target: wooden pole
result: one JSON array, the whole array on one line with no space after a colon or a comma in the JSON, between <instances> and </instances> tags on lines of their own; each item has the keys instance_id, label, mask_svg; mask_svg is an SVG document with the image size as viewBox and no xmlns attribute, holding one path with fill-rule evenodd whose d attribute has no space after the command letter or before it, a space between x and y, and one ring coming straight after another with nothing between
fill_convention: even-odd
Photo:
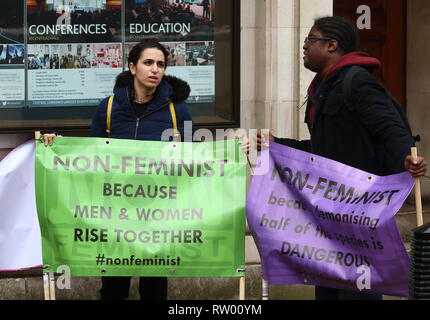
<instances>
[{"instance_id":1,"label":"wooden pole","mask_svg":"<svg viewBox=\"0 0 430 320\"><path fill-rule=\"evenodd\" d=\"M45 300L51 300L50 297L50 291L49 278L49 274L46 272L44 272L43 275L44 292L44 296Z\"/></svg>"},{"instance_id":2,"label":"wooden pole","mask_svg":"<svg viewBox=\"0 0 430 320\"><path fill-rule=\"evenodd\" d=\"M56 300L55 293L55 277L54 272L49 272L49 286L50 296L50 300Z\"/></svg>"},{"instance_id":3,"label":"wooden pole","mask_svg":"<svg viewBox=\"0 0 430 320\"><path fill-rule=\"evenodd\" d=\"M44 292L44 296L45 300L55 300L55 291L54 274L50 272L44 272L43 275ZM35 139L38 140L40 139L41 133L40 131L35 131Z\"/></svg>"},{"instance_id":4,"label":"wooden pole","mask_svg":"<svg viewBox=\"0 0 430 320\"><path fill-rule=\"evenodd\" d=\"M240 287L239 300L245 300L245 277L240 277Z\"/></svg>"},{"instance_id":5,"label":"wooden pole","mask_svg":"<svg viewBox=\"0 0 430 320\"><path fill-rule=\"evenodd\" d=\"M414 189L415 193L415 201L417 217L417 225L418 227L423 225L423 219L422 208L421 195L420 182L419 178L415 178L415 185ZM411 154L413 158L418 158L417 148L413 147L412 149L411 147Z\"/></svg>"},{"instance_id":6,"label":"wooden pole","mask_svg":"<svg viewBox=\"0 0 430 320\"><path fill-rule=\"evenodd\" d=\"M44 294L45 300L55 300L55 276L53 272L44 272L43 275L44 290ZM41 132L39 131L35 131L35 140L39 140L41 136Z\"/></svg>"},{"instance_id":7,"label":"wooden pole","mask_svg":"<svg viewBox=\"0 0 430 320\"><path fill-rule=\"evenodd\" d=\"M262 300L269 300L269 285L267 280L263 279L262 280Z\"/></svg>"}]
</instances>

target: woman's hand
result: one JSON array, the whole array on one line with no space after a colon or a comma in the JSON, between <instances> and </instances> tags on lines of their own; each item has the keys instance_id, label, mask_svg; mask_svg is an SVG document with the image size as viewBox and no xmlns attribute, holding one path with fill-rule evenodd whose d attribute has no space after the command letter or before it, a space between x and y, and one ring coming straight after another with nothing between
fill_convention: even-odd
<instances>
[{"instance_id":1,"label":"woman's hand","mask_svg":"<svg viewBox=\"0 0 430 320\"><path fill-rule=\"evenodd\" d=\"M53 133L54 134L43 134L41 138L41 140L45 145L46 146L52 146L53 144L53 138L56 137L57 137L57 135Z\"/></svg>"},{"instance_id":2,"label":"woman's hand","mask_svg":"<svg viewBox=\"0 0 430 320\"><path fill-rule=\"evenodd\" d=\"M268 145L267 142L274 142L274 137L271 133L270 131L262 133L261 131L256 133L258 134L257 135L255 139L255 144L253 145L256 145L257 151L261 151L263 149L267 148ZM251 141L250 140L245 134L242 134L237 136L237 138L242 139L244 140L240 146L243 151L248 154L249 154L251 145Z\"/></svg>"}]
</instances>

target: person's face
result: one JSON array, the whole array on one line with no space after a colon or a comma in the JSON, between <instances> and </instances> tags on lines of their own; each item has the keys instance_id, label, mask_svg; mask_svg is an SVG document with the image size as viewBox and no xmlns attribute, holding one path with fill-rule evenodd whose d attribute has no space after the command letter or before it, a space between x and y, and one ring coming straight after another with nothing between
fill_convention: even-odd
<instances>
[{"instance_id":1,"label":"person's face","mask_svg":"<svg viewBox=\"0 0 430 320\"><path fill-rule=\"evenodd\" d=\"M303 59L305 68L317 73L321 72L325 68L331 52L332 52L331 45L331 41L327 40L319 40L314 38L324 38L322 34L313 26L310 31L308 35L310 39L304 43L303 47L304 53Z\"/></svg>"},{"instance_id":2,"label":"person's face","mask_svg":"<svg viewBox=\"0 0 430 320\"><path fill-rule=\"evenodd\" d=\"M142 52L138 61L136 65L130 63L129 67L131 72L134 76L134 80L136 85L142 86L149 90L155 89L160 83L165 72L166 66L165 58L163 52L158 49L154 48L147 48Z\"/></svg>"}]
</instances>

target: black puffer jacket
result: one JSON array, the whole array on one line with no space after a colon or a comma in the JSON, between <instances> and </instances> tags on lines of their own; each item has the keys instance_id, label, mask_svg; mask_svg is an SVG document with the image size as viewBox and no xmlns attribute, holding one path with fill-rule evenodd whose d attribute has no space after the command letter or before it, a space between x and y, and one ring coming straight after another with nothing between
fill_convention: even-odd
<instances>
[{"instance_id":1,"label":"black puffer jacket","mask_svg":"<svg viewBox=\"0 0 430 320\"><path fill-rule=\"evenodd\" d=\"M132 105L131 96L131 84L132 78L128 70L118 75L114 91L114 97L111 116L111 138L145 140L160 141L162 134L164 130L173 128L173 121L169 106L170 101L174 103L178 129L182 138L192 139L193 124L188 105L185 101L188 97L190 93L190 86L185 82L172 76L165 76L155 91L154 98L150 101L144 114L138 118L135 114ZM91 128L91 136L96 137L106 137L106 118L108 101L109 96L100 102L93 117ZM190 132L185 133L185 129L187 120L189 123Z\"/></svg>"},{"instance_id":2,"label":"black puffer jacket","mask_svg":"<svg viewBox=\"0 0 430 320\"><path fill-rule=\"evenodd\" d=\"M311 132L311 140L301 141L290 139L281 139L275 138L275 142L313 153L380 176L398 173L405 170L403 164L404 158L410 154L410 149L414 144L413 140L394 107L391 105L384 89L377 79L368 72L361 72L353 78L351 97L355 105L355 110L350 110L344 101L342 83L348 67L343 67L333 72L320 86L319 94L315 100L315 117L312 129L310 125L310 113L311 101L308 101L305 120Z\"/></svg>"}]
</instances>

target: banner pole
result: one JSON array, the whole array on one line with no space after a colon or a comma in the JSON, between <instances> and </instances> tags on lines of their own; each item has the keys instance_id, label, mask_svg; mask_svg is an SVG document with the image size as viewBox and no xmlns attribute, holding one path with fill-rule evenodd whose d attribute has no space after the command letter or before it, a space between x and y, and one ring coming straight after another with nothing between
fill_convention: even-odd
<instances>
[{"instance_id":1,"label":"banner pole","mask_svg":"<svg viewBox=\"0 0 430 320\"><path fill-rule=\"evenodd\" d=\"M53 272L50 272L48 273L49 277L49 286L50 296L50 300L56 300L55 293L55 276Z\"/></svg>"},{"instance_id":2,"label":"banner pole","mask_svg":"<svg viewBox=\"0 0 430 320\"><path fill-rule=\"evenodd\" d=\"M415 202L417 217L417 226L422 226L423 224L422 204L421 199L421 195L420 180L419 178L415 178L415 185L414 189L415 193ZM411 150L411 154L413 158L417 158L418 157L417 148L412 146Z\"/></svg>"},{"instance_id":3,"label":"banner pole","mask_svg":"<svg viewBox=\"0 0 430 320\"><path fill-rule=\"evenodd\" d=\"M269 288L268 281L264 279L262 279L262 300L269 300Z\"/></svg>"},{"instance_id":4,"label":"banner pole","mask_svg":"<svg viewBox=\"0 0 430 320\"><path fill-rule=\"evenodd\" d=\"M50 297L50 292L49 277L48 273L44 272L43 275L44 292L44 296L45 300L51 300Z\"/></svg>"},{"instance_id":5,"label":"banner pole","mask_svg":"<svg viewBox=\"0 0 430 320\"><path fill-rule=\"evenodd\" d=\"M45 300L55 300L55 276L53 272L44 272L43 275L44 288L44 292ZM34 132L35 136L35 140L39 140L41 136L41 132L40 131L36 131Z\"/></svg>"},{"instance_id":6,"label":"banner pole","mask_svg":"<svg viewBox=\"0 0 430 320\"><path fill-rule=\"evenodd\" d=\"M51 294L50 277L50 273L46 272L43 272L43 276L44 294L44 299L47 300L51 300ZM35 131L34 133L36 141L40 139L41 133L40 131Z\"/></svg>"},{"instance_id":7,"label":"banner pole","mask_svg":"<svg viewBox=\"0 0 430 320\"><path fill-rule=\"evenodd\" d=\"M245 277L240 277L240 285L239 300L245 300Z\"/></svg>"}]
</instances>

